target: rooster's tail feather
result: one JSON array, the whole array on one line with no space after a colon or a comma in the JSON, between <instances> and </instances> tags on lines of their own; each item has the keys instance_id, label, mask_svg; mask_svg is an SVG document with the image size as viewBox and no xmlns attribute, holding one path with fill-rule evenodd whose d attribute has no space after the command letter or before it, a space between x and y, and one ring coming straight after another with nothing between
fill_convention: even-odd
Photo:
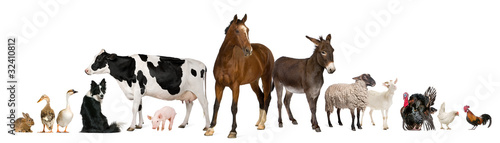
<instances>
[{"instance_id":1,"label":"rooster's tail feather","mask_svg":"<svg viewBox=\"0 0 500 143\"><path fill-rule=\"evenodd\" d=\"M492 122L491 116L487 114L483 114L484 115L481 115L482 120L483 118L483 125L485 125L487 124L485 123L489 121L488 129L491 125L491 121Z\"/></svg>"}]
</instances>

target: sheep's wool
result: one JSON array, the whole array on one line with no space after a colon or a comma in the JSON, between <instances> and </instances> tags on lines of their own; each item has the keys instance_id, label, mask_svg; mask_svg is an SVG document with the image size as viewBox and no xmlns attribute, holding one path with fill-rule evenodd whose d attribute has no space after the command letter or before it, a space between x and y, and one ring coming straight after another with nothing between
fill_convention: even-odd
<instances>
[{"instance_id":1,"label":"sheep's wool","mask_svg":"<svg viewBox=\"0 0 500 143\"><path fill-rule=\"evenodd\" d=\"M334 107L339 108L347 108L351 110L353 110L356 108L365 108L367 105L367 90L366 83L362 80L358 80L354 83L350 84L334 84L328 87L325 94L325 100L326 104L325 109L328 112L333 112L334 108Z\"/></svg>"}]
</instances>

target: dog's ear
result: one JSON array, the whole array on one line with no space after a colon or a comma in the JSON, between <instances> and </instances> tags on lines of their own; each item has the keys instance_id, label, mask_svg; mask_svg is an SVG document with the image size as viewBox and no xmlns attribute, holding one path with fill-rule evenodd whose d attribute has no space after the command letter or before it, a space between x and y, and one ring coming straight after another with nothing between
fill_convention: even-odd
<instances>
[{"instance_id":1,"label":"dog's ear","mask_svg":"<svg viewBox=\"0 0 500 143\"><path fill-rule=\"evenodd\" d=\"M97 84L93 79L91 82L91 87L93 87L97 86Z\"/></svg>"},{"instance_id":2,"label":"dog's ear","mask_svg":"<svg viewBox=\"0 0 500 143\"><path fill-rule=\"evenodd\" d=\"M99 85L101 86L105 86L106 84L106 82L104 78L103 78L100 83Z\"/></svg>"}]
</instances>

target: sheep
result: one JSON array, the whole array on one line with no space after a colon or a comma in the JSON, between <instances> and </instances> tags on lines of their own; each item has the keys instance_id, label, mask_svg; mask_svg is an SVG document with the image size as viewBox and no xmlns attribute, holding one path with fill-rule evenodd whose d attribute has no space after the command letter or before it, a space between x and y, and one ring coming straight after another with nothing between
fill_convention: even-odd
<instances>
[{"instance_id":1,"label":"sheep","mask_svg":"<svg viewBox=\"0 0 500 143\"><path fill-rule=\"evenodd\" d=\"M359 120L360 110L365 108L367 104L366 102L367 98L367 86L372 86L372 87L376 84L372 77L368 74L364 74L353 78L355 81L355 83L349 84L334 84L328 87L325 93L325 108L327 115L329 127L333 127L330 120L330 113L334 112L334 107L338 108L337 109L338 122L341 127L343 125L340 119L340 109L345 108L350 109L352 120L351 128L354 132L356 130L354 126L354 120L355 118L354 111L357 107L357 117L358 115L357 125L358 129L362 129Z\"/></svg>"},{"instance_id":2,"label":"sheep","mask_svg":"<svg viewBox=\"0 0 500 143\"><path fill-rule=\"evenodd\" d=\"M388 115L388 111L392 103L394 92L397 88L395 84L397 83L398 79L396 78L394 82L391 80L387 82L386 81L383 85L388 88L387 91L380 92L372 90L369 90L368 93L367 104L368 102L367 107L370 107L370 112L369 112L372 124L375 125L374 120L373 122L372 114L373 110L381 110L382 115L383 119L383 130L387 130L388 128L387 121ZM362 126L363 122L365 109L362 110L361 124Z\"/></svg>"}]
</instances>

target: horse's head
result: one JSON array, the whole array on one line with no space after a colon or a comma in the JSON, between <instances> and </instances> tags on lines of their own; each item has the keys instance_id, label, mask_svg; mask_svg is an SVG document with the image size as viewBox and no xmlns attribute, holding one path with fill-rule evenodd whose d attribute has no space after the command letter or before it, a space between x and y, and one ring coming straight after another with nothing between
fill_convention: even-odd
<instances>
[{"instance_id":1,"label":"horse's head","mask_svg":"<svg viewBox=\"0 0 500 143\"><path fill-rule=\"evenodd\" d=\"M226 36L225 40L228 42L234 43L235 47L241 48L243 50L244 56L249 56L252 54L252 50L253 50L249 41L249 30L245 23L247 19L247 15L245 13L245 16L240 21L237 17L237 15L235 15L229 26L226 28L225 33L226 31Z\"/></svg>"},{"instance_id":2,"label":"horse's head","mask_svg":"<svg viewBox=\"0 0 500 143\"><path fill-rule=\"evenodd\" d=\"M333 61L334 56L333 54L334 50L331 45L330 43L331 39L331 34L328 34L325 41L321 36L319 40L308 36L305 36L314 43L316 48L315 49L313 55L314 56L316 56L317 62L320 65L326 69L329 74L332 74L336 69L334 65L334 59Z\"/></svg>"}]
</instances>

